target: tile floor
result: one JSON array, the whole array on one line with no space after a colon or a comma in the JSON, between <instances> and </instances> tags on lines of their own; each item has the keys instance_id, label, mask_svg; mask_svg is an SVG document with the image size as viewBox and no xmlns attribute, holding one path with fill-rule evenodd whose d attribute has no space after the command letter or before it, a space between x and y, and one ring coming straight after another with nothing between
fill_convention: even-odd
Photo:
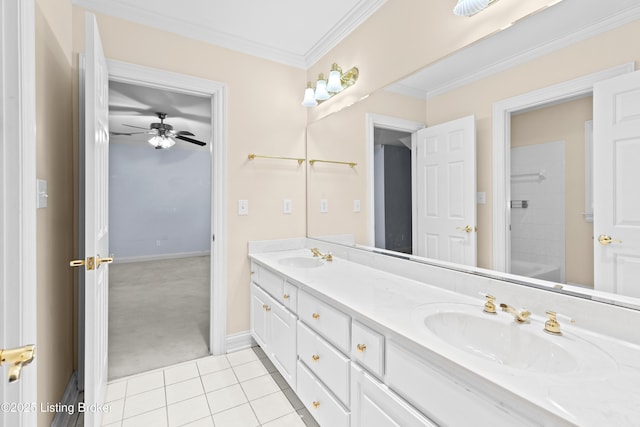
<instances>
[{"instance_id":1,"label":"tile floor","mask_svg":"<svg viewBox=\"0 0 640 427\"><path fill-rule=\"evenodd\" d=\"M281 375L258 346L225 355L208 357L109 382L106 401L111 405L111 411L105 414L102 426L115 427L176 427L180 426L199 427L319 427ZM73 426L83 426L80 418Z\"/></svg>"}]
</instances>

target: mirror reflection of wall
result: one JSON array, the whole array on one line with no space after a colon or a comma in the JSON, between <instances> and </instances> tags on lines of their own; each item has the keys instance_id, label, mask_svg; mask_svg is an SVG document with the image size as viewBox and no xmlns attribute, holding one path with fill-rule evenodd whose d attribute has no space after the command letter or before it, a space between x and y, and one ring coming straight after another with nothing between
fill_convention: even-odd
<instances>
[{"instance_id":1,"label":"mirror reflection of wall","mask_svg":"<svg viewBox=\"0 0 640 427\"><path fill-rule=\"evenodd\" d=\"M585 184L585 123L593 118L593 97L589 96L534 110L512 114L511 123L511 272L518 275L593 288L593 224L584 216L586 195Z\"/></svg>"}]
</instances>

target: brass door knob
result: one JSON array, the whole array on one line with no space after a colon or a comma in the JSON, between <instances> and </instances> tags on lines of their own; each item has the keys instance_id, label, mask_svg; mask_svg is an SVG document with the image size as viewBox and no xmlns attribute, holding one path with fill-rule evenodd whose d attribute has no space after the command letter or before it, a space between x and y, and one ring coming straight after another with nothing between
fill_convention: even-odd
<instances>
[{"instance_id":1,"label":"brass door knob","mask_svg":"<svg viewBox=\"0 0 640 427\"><path fill-rule=\"evenodd\" d=\"M316 409L320 406L320 402L318 401L313 401L312 403L314 408Z\"/></svg>"},{"instance_id":2,"label":"brass door knob","mask_svg":"<svg viewBox=\"0 0 640 427\"><path fill-rule=\"evenodd\" d=\"M598 242L602 245L607 246L611 244L612 243L622 243L622 241L617 239L614 239L607 235L602 234L598 236Z\"/></svg>"},{"instance_id":3,"label":"brass door knob","mask_svg":"<svg viewBox=\"0 0 640 427\"><path fill-rule=\"evenodd\" d=\"M365 351L367 347L366 348L366 344L357 344L357 348L358 352L363 352Z\"/></svg>"},{"instance_id":4,"label":"brass door knob","mask_svg":"<svg viewBox=\"0 0 640 427\"><path fill-rule=\"evenodd\" d=\"M456 227L457 230L465 231L467 233L471 233L475 229L469 225L468 225L464 227Z\"/></svg>"},{"instance_id":5,"label":"brass door knob","mask_svg":"<svg viewBox=\"0 0 640 427\"><path fill-rule=\"evenodd\" d=\"M320 356L318 355L312 355L312 359L315 363L316 362L320 359Z\"/></svg>"},{"instance_id":6,"label":"brass door knob","mask_svg":"<svg viewBox=\"0 0 640 427\"><path fill-rule=\"evenodd\" d=\"M313 313L312 315L313 319L317 319L316 320L320 318L320 314L318 313Z\"/></svg>"}]
</instances>

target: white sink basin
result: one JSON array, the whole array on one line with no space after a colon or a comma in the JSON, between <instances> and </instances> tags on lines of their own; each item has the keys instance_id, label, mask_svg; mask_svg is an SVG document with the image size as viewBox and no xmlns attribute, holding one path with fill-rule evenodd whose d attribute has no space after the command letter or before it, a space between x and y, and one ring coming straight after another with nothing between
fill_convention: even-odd
<instances>
[{"instance_id":1,"label":"white sink basin","mask_svg":"<svg viewBox=\"0 0 640 427\"><path fill-rule=\"evenodd\" d=\"M324 265L325 261L321 258L307 257L297 256L299 257L289 257L278 260L279 263L284 266L300 268L315 268Z\"/></svg>"},{"instance_id":2,"label":"white sink basin","mask_svg":"<svg viewBox=\"0 0 640 427\"><path fill-rule=\"evenodd\" d=\"M468 304L446 304L427 304L416 309L413 313L413 317L428 334L459 351L464 352L509 368L534 373L560 374L600 370L607 371L617 366L610 356L588 341L565 331L562 336L549 335L543 331L543 321L533 321L528 324L517 324L511 314L500 312L493 315L482 312L482 303L477 306Z\"/></svg>"}]
</instances>

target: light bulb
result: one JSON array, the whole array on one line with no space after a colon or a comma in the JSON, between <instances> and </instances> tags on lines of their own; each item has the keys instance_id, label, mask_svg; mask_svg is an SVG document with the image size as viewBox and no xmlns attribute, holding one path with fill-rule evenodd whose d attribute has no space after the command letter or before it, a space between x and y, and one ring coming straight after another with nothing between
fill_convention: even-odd
<instances>
[{"instance_id":1,"label":"light bulb","mask_svg":"<svg viewBox=\"0 0 640 427\"><path fill-rule=\"evenodd\" d=\"M341 73L337 64L334 63L330 72L327 84L327 92L337 93L342 92L343 88L341 80Z\"/></svg>"},{"instance_id":2,"label":"light bulb","mask_svg":"<svg viewBox=\"0 0 640 427\"><path fill-rule=\"evenodd\" d=\"M453 10L454 14L458 16L470 16L475 14L486 8L489 4L489 0L459 0Z\"/></svg>"},{"instance_id":3,"label":"light bulb","mask_svg":"<svg viewBox=\"0 0 640 427\"><path fill-rule=\"evenodd\" d=\"M317 106L318 104L315 98L313 86L312 86L311 82L308 82L307 87L305 90L304 97L302 104L302 106L311 107Z\"/></svg>"},{"instance_id":4,"label":"light bulb","mask_svg":"<svg viewBox=\"0 0 640 427\"><path fill-rule=\"evenodd\" d=\"M324 81L324 76L321 72L317 81L316 86L315 95L315 99L321 101L326 100L330 98L330 95L327 90L327 83L325 79Z\"/></svg>"},{"instance_id":5,"label":"light bulb","mask_svg":"<svg viewBox=\"0 0 640 427\"><path fill-rule=\"evenodd\" d=\"M160 146L162 142L162 138L160 136L156 135L155 135L148 140L148 141L152 146L156 147Z\"/></svg>"}]
</instances>

